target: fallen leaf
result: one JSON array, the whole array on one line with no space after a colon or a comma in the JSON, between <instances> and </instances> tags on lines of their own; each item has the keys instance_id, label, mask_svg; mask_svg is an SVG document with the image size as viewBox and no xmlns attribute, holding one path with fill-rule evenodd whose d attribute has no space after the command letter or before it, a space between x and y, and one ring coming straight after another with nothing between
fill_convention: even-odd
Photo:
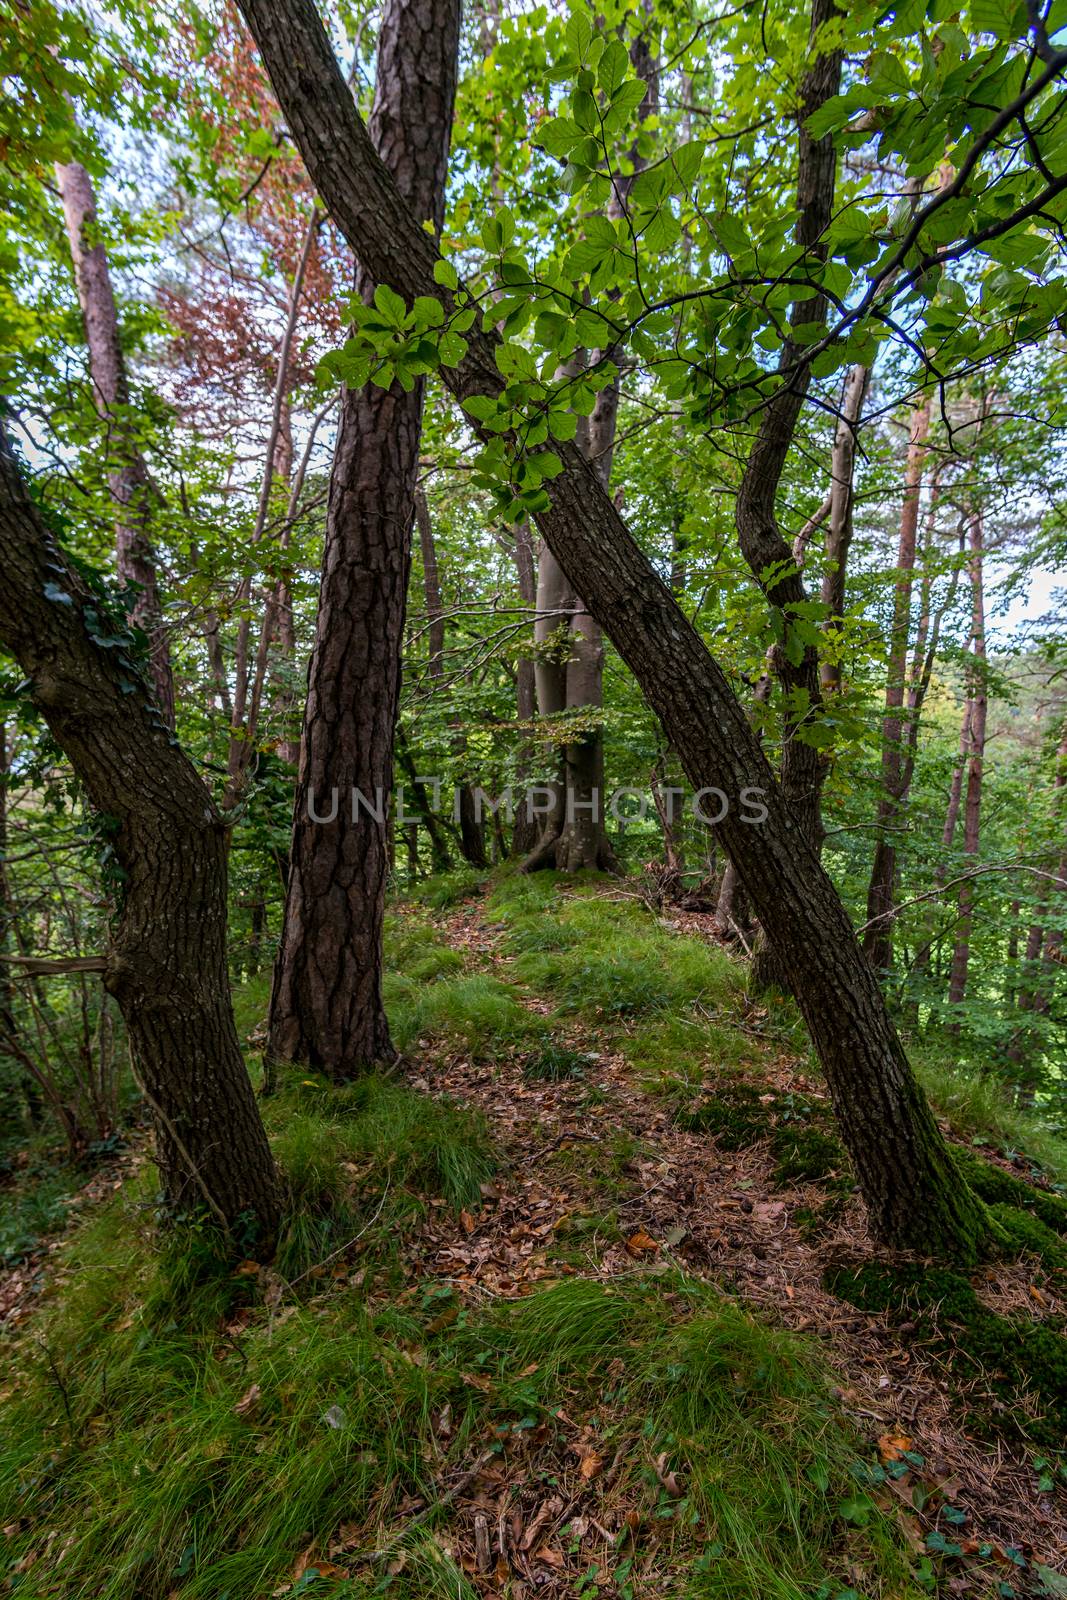
<instances>
[{"instance_id":1,"label":"fallen leaf","mask_svg":"<svg viewBox=\"0 0 1067 1600\"><path fill-rule=\"evenodd\" d=\"M261 1398L261 1387L257 1384L253 1383L235 1405L234 1410L235 1414L242 1417L250 1415L256 1408Z\"/></svg>"},{"instance_id":2,"label":"fallen leaf","mask_svg":"<svg viewBox=\"0 0 1067 1600\"><path fill-rule=\"evenodd\" d=\"M654 1254L659 1250L659 1244L643 1229L638 1229L626 1240L625 1247L630 1255L637 1257L643 1254Z\"/></svg>"}]
</instances>

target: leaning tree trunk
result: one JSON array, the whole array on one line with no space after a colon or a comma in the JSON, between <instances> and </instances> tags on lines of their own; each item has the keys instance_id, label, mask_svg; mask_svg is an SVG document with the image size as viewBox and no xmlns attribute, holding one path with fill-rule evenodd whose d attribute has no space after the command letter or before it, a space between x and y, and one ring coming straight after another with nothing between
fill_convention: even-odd
<instances>
[{"instance_id":1,"label":"leaning tree trunk","mask_svg":"<svg viewBox=\"0 0 1067 1600\"><path fill-rule=\"evenodd\" d=\"M795 619L803 618L808 599L802 573L777 523L776 497L811 376L806 366L783 384L763 412L738 491L734 518L741 552L770 605L778 647L772 659L783 693L783 736L781 775L783 795L805 837L818 853L822 841L821 792L827 766L811 733L822 706L818 649L810 642L794 648ZM839 51L817 55L801 84L797 186L798 242L817 263L826 260L825 234L832 218L836 170L833 139L812 139L805 121L838 92L842 59ZM795 302L780 359L781 370L791 370L807 339L825 324L827 301L823 294ZM749 986L755 994L774 986L788 987L791 977L761 917L762 937L753 960ZM834 0L812 0L811 39L835 13Z\"/></svg>"},{"instance_id":2,"label":"leaning tree trunk","mask_svg":"<svg viewBox=\"0 0 1067 1600\"><path fill-rule=\"evenodd\" d=\"M150 675L159 707L168 726L174 728L174 689L167 635L162 621L155 562L150 536L151 491L147 467L132 424L128 378L121 343L118 315L104 243L99 239L95 198L89 173L79 162L56 165L77 290L89 352L91 380L95 405L108 430L109 489L114 505L115 540L118 575L122 583L133 586L134 594L127 616L148 636L150 656Z\"/></svg>"},{"instance_id":3,"label":"leaning tree trunk","mask_svg":"<svg viewBox=\"0 0 1067 1600\"><path fill-rule=\"evenodd\" d=\"M178 1214L208 1209L221 1224L255 1237L256 1253L268 1252L279 1221L280 1193L278 1179L235 1032L229 989L226 944L226 845L224 824L194 768L174 743L134 665L121 650L97 642L115 628L96 620L100 600L90 594L27 492L5 436L0 431L0 556L6 576L0 592L0 636L30 681L33 699L100 815L108 819L115 856L123 875L121 904L100 969L124 1016L136 1071L155 1119L158 1165L168 1206Z\"/></svg>"},{"instance_id":4,"label":"leaning tree trunk","mask_svg":"<svg viewBox=\"0 0 1067 1600\"><path fill-rule=\"evenodd\" d=\"M558 446L561 471L548 488L550 506L537 519L543 537L641 685L696 789L714 785L732 802L717 831L784 966L812 1036L875 1235L891 1244L973 1260L990 1239L986 1212L960 1178L901 1046L873 970L864 958L846 910L805 831L781 791L724 673L632 537L589 462L571 445ZM378 159L335 59L313 0L239 0L261 50L290 130L329 211L371 274L410 301L419 294L436 294L450 315L453 298L435 282L436 247ZM467 352L456 367L443 367L440 375L461 405L475 395L501 394L493 334L470 329ZM767 815L760 825L745 821L737 801L743 788L762 788Z\"/></svg>"},{"instance_id":5,"label":"leaning tree trunk","mask_svg":"<svg viewBox=\"0 0 1067 1600\"><path fill-rule=\"evenodd\" d=\"M382 932L389 851L387 809L391 787L424 386L420 379L407 394L399 384L345 392L329 494L316 639L311 657L283 934L270 1005L269 1050L274 1059L307 1062L340 1079L395 1058L381 994ZM440 230L456 82L460 9L458 0L389 1L382 21L370 138L413 214ZM359 292L369 300L376 276L363 261L356 281Z\"/></svg>"}]
</instances>

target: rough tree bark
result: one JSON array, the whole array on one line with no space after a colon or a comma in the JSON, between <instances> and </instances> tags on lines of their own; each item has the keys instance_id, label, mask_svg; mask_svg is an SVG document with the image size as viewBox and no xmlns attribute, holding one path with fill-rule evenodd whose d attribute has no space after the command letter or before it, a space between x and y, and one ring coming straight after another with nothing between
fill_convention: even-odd
<instances>
[{"instance_id":1,"label":"rough tree bark","mask_svg":"<svg viewBox=\"0 0 1067 1600\"><path fill-rule=\"evenodd\" d=\"M256 1253L269 1253L280 1215L280 1186L236 1035L231 1007L226 954L226 851L224 823L191 763L175 746L135 668L96 642L85 613L97 605L29 497L5 436L0 429L0 556L6 575L0 594L0 637L31 682L32 697L103 819L108 819L115 855L124 875L122 900L103 967L103 981L123 1012L137 1073L156 1122L157 1157L167 1203L178 1214L207 1209L230 1229L254 1234Z\"/></svg>"},{"instance_id":2,"label":"rough tree bark","mask_svg":"<svg viewBox=\"0 0 1067 1600\"><path fill-rule=\"evenodd\" d=\"M960 1177L904 1054L873 970L863 956L847 912L792 808L788 806L722 670L632 537L590 464L570 445L558 450L562 471L549 487L551 506L537 518L542 536L639 681L695 788L715 785L732 801L717 831L787 971L819 1057L876 1236L890 1243L972 1261L988 1245L992 1231L985 1210ZM369 272L409 300L435 292L450 311L452 302L433 277L437 251L379 160L349 96L313 0L240 0L292 133L321 197ZM476 395L501 393L492 335L471 330L467 354L456 368L442 368L442 377L460 404ZM736 798L752 786L764 790L765 821L747 824Z\"/></svg>"},{"instance_id":3,"label":"rough tree bark","mask_svg":"<svg viewBox=\"0 0 1067 1600\"><path fill-rule=\"evenodd\" d=\"M94 191L89 174L79 162L56 164L56 175L62 201L77 290L89 352L94 402L108 429L109 486L114 508L117 571L122 583L136 586L136 594L128 610L129 619L145 632L149 642L150 677L161 713L170 728L174 727L174 690L167 635L163 626L151 532L151 488L146 464L131 423L129 385L106 249L99 235Z\"/></svg>"},{"instance_id":4,"label":"rough tree bark","mask_svg":"<svg viewBox=\"0 0 1067 1600\"><path fill-rule=\"evenodd\" d=\"M310 663L283 935L274 977L268 1046L273 1059L304 1061L342 1079L395 1057L381 996L381 945L389 829L386 812L392 783L394 733L400 692L401 660L424 387L420 379L410 393L371 386L344 394L329 495L316 638ZM435 236L442 223L448 151L456 86L460 8L457 0L390 0L382 20L370 138L418 227L428 220ZM358 292L368 298L379 276L356 244ZM353 808L353 790L366 796L371 809ZM331 821L315 822L311 813L329 818L334 793L338 803Z\"/></svg>"}]
</instances>

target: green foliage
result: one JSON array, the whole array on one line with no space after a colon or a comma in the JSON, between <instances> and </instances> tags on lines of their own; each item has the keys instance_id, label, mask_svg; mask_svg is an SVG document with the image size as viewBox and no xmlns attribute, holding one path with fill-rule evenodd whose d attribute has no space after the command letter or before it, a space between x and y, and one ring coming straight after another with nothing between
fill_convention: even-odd
<instances>
[{"instance_id":1,"label":"green foliage","mask_svg":"<svg viewBox=\"0 0 1067 1600\"><path fill-rule=\"evenodd\" d=\"M987 1141L1004 1151L1024 1151L1053 1182L1067 1184L1067 1143L1038 1112L1013 1103L1004 1082L993 1072L946 1061L940 1051L911 1050L918 1078L936 1109L949 1120L959 1134L971 1137L976 1145Z\"/></svg>"},{"instance_id":2,"label":"green foliage","mask_svg":"<svg viewBox=\"0 0 1067 1600\"><path fill-rule=\"evenodd\" d=\"M86 1176L67 1164L57 1164L47 1155L15 1173L3 1174L0 1167L0 1265L11 1265L29 1255L51 1235L61 1231L68 1220L70 1199Z\"/></svg>"}]
</instances>

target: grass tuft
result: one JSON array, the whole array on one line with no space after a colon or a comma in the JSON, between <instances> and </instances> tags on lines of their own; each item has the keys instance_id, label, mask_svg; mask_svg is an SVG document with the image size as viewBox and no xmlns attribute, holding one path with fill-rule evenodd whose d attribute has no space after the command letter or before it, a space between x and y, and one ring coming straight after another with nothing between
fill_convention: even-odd
<instances>
[{"instance_id":1,"label":"grass tuft","mask_svg":"<svg viewBox=\"0 0 1067 1600\"><path fill-rule=\"evenodd\" d=\"M409 1050L421 1036L447 1039L473 1053L493 1056L544 1031L545 1020L523 1007L508 985L493 977L476 974L441 980L427 987L406 982L386 987L386 1000L394 1042L402 1050Z\"/></svg>"}]
</instances>

